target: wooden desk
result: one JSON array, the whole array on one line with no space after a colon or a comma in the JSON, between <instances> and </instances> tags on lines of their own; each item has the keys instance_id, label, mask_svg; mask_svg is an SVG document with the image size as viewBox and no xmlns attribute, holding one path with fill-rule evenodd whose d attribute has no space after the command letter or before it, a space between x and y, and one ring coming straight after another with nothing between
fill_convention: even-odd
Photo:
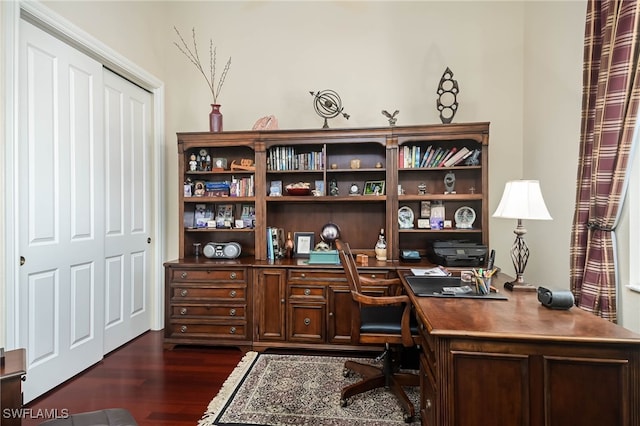
<instances>
[{"instance_id":1,"label":"wooden desk","mask_svg":"<svg viewBox=\"0 0 640 426\"><path fill-rule=\"evenodd\" d=\"M503 290L509 296L509 301L423 297L413 294L404 277L411 274L408 270L398 272L414 306L422 337L421 370L421 416L423 425L452 426L576 425L587 426L615 425L620 426L634 426L640 424L640 335L574 307L565 311L551 310L540 305L535 293L513 293ZM499 290L510 277L498 275L494 281Z\"/></svg>"},{"instance_id":2,"label":"wooden desk","mask_svg":"<svg viewBox=\"0 0 640 426\"><path fill-rule=\"evenodd\" d=\"M21 417L19 410L23 404L21 385L22 378L26 373L25 349L18 349L5 352L5 364L0 367L0 426L17 426L21 424Z\"/></svg>"}]
</instances>

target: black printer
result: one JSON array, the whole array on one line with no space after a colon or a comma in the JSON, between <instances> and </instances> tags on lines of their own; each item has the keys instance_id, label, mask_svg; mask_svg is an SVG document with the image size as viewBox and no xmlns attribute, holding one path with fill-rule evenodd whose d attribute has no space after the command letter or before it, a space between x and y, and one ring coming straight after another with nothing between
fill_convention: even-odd
<instances>
[{"instance_id":1,"label":"black printer","mask_svg":"<svg viewBox=\"0 0 640 426\"><path fill-rule=\"evenodd\" d=\"M462 240L448 240L446 241L434 241L428 249L428 256L431 261L439 265L447 266L466 267L476 267L484 265L488 250L486 245Z\"/></svg>"}]
</instances>

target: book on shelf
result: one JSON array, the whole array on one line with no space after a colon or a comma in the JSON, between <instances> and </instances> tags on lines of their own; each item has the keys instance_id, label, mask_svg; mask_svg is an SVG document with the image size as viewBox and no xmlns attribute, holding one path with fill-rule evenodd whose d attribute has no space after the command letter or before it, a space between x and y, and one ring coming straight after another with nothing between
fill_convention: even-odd
<instances>
[{"instance_id":1,"label":"book on shelf","mask_svg":"<svg viewBox=\"0 0 640 426\"><path fill-rule=\"evenodd\" d=\"M432 145L431 145L424 151L419 167L421 167L422 168L426 166L427 162L429 156L432 151Z\"/></svg>"},{"instance_id":2,"label":"book on shelf","mask_svg":"<svg viewBox=\"0 0 640 426\"><path fill-rule=\"evenodd\" d=\"M442 167L449 158L456 153L457 149L457 147L451 147L453 148L449 149L440 161L438 165L438 167Z\"/></svg>"},{"instance_id":3,"label":"book on shelf","mask_svg":"<svg viewBox=\"0 0 640 426\"><path fill-rule=\"evenodd\" d=\"M453 155L448 158L444 163L444 167L450 167L454 165L470 151L468 148L463 146Z\"/></svg>"}]
</instances>

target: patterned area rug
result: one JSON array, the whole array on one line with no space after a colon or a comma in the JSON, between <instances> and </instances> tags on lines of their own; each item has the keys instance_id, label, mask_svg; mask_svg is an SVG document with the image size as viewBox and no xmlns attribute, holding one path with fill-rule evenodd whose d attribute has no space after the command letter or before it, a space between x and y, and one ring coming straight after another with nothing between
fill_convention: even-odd
<instances>
[{"instance_id":1,"label":"patterned area rug","mask_svg":"<svg viewBox=\"0 0 640 426\"><path fill-rule=\"evenodd\" d=\"M384 388L369 391L351 398L347 407L340 407L340 391L343 386L359 381L359 375L343 378L344 357L261 354L249 351L222 387L218 395L213 399L198 425L203 426L226 425L259 425L352 426L405 425L402 410L397 403L396 397ZM417 388L407 388L407 393L418 411L419 392ZM374 363L373 360L357 358L357 361ZM421 424L417 415L413 424Z\"/></svg>"}]
</instances>

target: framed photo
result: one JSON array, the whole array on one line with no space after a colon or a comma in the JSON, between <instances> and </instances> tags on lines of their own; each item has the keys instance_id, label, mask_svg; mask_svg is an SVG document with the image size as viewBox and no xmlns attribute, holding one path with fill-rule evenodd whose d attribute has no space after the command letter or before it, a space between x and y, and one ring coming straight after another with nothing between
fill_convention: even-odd
<instances>
[{"instance_id":1,"label":"framed photo","mask_svg":"<svg viewBox=\"0 0 640 426\"><path fill-rule=\"evenodd\" d=\"M431 214L431 201L421 201L420 204L420 217L423 218L430 218Z\"/></svg>"},{"instance_id":2,"label":"framed photo","mask_svg":"<svg viewBox=\"0 0 640 426\"><path fill-rule=\"evenodd\" d=\"M218 204L217 207L216 224L216 228L232 228L233 220L233 204Z\"/></svg>"},{"instance_id":3,"label":"framed photo","mask_svg":"<svg viewBox=\"0 0 640 426\"><path fill-rule=\"evenodd\" d=\"M366 181L365 184L364 191L363 195L384 195L385 193L385 181Z\"/></svg>"},{"instance_id":4,"label":"framed photo","mask_svg":"<svg viewBox=\"0 0 640 426\"><path fill-rule=\"evenodd\" d=\"M314 232L294 232L294 256L300 258L308 258L314 246Z\"/></svg>"}]
</instances>

